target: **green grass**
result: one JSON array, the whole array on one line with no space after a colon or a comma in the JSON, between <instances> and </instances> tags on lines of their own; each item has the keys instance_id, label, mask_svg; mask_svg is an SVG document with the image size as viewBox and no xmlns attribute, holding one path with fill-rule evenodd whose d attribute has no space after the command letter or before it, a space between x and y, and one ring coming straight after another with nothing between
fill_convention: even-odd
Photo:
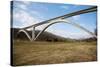
<instances>
[{"instance_id":1,"label":"green grass","mask_svg":"<svg viewBox=\"0 0 100 67\"><path fill-rule=\"evenodd\" d=\"M77 62L81 62L96 61L97 59L97 47L96 42L34 42L24 41L20 41L16 40L15 42L14 40L13 49L13 65L29 65L44 64L53 64L62 63Z\"/></svg>"}]
</instances>

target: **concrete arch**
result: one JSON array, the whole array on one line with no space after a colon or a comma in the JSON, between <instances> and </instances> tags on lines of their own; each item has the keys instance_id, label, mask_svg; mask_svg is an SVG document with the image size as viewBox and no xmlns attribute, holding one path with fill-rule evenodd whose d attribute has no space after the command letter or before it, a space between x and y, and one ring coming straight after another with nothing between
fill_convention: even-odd
<instances>
[{"instance_id":1,"label":"concrete arch","mask_svg":"<svg viewBox=\"0 0 100 67\"><path fill-rule=\"evenodd\" d=\"M31 41L31 38L26 30L19 30L19 33L18 31L17 35L22 32L25 33L25 34L30 41Z\"/></svg>"},{"instance_id":2,"label":"concrete arch","mask_svg":"<svg viewBox=\"0 0 100 67\"><path fill-rule=\"evenodd\" d=\"M92 35L96 38L98 37L96 35L85 28L81 26L78 24L70 22L68 22L65 20L61 20L53 22L46 26L43 30L39 32L37 36L36 36L34 40L36 40L48 27L52 25L58 23L62 23L60 22L64 23L67 23L72 25L88 33Z\"/></svg>"}]
</instances>

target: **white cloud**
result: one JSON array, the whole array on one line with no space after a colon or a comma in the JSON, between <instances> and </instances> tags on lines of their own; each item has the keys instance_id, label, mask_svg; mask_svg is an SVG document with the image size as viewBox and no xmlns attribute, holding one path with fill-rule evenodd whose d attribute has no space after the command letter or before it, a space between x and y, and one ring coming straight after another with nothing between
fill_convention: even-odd
<instances>
[{"instance_id":1,"label":"white cloud","mask_svg":"<svg viewBox=\"0 0 100 67\"><path fill-rule=\"evenodd\" d=\"M31 1L22 1L22 3L26 5L30 5L31 3Z\"/></svg>"},{"instance_id":2,"label":"white cloud","mask_svg":"<svg viewBox=\"0 0 100 67\"><path fill-rule=\"evenodd\" d=\"M28 7L32 3L28 1L22 1L19 3L19 2L15 2L16 4L14 5L16 8L14 9L14 14L13 14L14 16L13 17L14 17L14 22L13 22L14 23L14 26L13 27L20 27L20 28L25 27L33 24L36 24L36 23L40 22L41 19L43 19L43 16L38 11L32 11L32 10L28 9ZM16 23L18 24L17 26ZM20 9L19 9L20 8ZM17 21L17 22L16 21ZM15 22L16 22L16 23ZM20 25L19 25L20 24Z\"/></svg>"},{"instance_id":3,"label":"white cloud","mask_svg":"<svg viewBox=\"0 0 100 67\"><path fill-rule=\"evenodd\" d=\"M34 17L34 18L28 13L22 10L19 11L15 13L14 14L13 18L14 16L14 20L20 21L18 22L16 23L22 24L21 27L25 27L33 24L38 23L38 19Z\"/></svg>"},{"instance_id":4,"label":"white cloud","mask_svg":"<svg viewBox=\"0 0 100 67\"><path fill-rule=\"evenodd\" d=\"M64 9L69 9L69 7L67 6L59 6Z\"/></svg>"},{"instance_id":5,"label":"white cloud","mask_svg":"<svg viewBox=\"0 0 100 67\"><path fill-rule=\"evenodd\" d=\"M27 5L21 4L17 6L22 9L27 10Z\"/></svg>"},{"instance_id":6,"label":"white cloud","mask_svg":"<svg viewBox=\"0 0 100 67\"><path fill-rule=\"evenodd\" d=\"M17 1L19 2L15 1L14 3L16 4L14 6L21 9L26 10L28 9L28 6L32 3L28 1Z\"/></svg>"},{"instance_id":7,"label":"white cloud","mask_svg":"<svg viewBox=\"0 0 100 67\"><path fill-rule=\"evenodd\" d=\"M41 20L44 19L44 16L39 13L39 12L34 10L33 12L31 9L30 14L31 14L35 15L37 18Z\"/></svg>"},{"instance_id":8,"label":"white cloud","mask_svg":"<svg viewBox=\"0 0 100 67\"><path fill-rule=\"evenodd\" d=\"M75 16L72 17L73 21L75 20L76 21L80 19L82 17L79 15Z\"/></svg>"}]
</instances>

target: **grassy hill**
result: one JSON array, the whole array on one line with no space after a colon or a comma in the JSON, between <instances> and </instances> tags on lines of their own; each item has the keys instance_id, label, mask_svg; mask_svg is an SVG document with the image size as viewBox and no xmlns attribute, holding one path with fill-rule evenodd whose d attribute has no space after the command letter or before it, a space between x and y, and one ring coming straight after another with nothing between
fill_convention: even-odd
<instances>
[{"instance_id":1,"label":"grassy hill","mask_svg":"<svg viewBox=\"0 0 100 67\"><path fill-rule=\"evenodd\" d=\"M75 41L96 41L97 39L93 37L84 39L80 39L76 40L77 39L66 38L56 35L53 34L49 32L45 31L37 38L36 42L37 41L45 41L52 42L50 41L54 42L61 41L65 41L69 42L72 41L70 42ZM13 39L16 39L21 40L19 39L24 40L29 40L25 34L25 33L22 32L18 34L19 28L11 28L11 35ZM35 30L35 35L37 35L40 31L41 30ZM32 32L27 30L27 32L31 35L32 33ZM33 36L31 36L31 37L32 37Z\"/></svg>"},{"instance_id":2,"label":"grassy hill","mask_svg":"<svg viewBox=\"0 0 100 67\"><path fill-rule=\"evenodd\" d=\"M58 36L46 31L44 31L37 39L37 41L65 41L70 40L72 39L61 37L62 36ZM11 28L11 34L12 38L16 39L27 40L28 40L27 35L26 37L25 33L22 32L18 34L19 28ZM36 30L35 33L36 36L40 31L41 30ZM33 33L30 31L26 31L31 35ZM31 37L32 37L33 36L31 36Z\"/></svg>"}]
</instances>

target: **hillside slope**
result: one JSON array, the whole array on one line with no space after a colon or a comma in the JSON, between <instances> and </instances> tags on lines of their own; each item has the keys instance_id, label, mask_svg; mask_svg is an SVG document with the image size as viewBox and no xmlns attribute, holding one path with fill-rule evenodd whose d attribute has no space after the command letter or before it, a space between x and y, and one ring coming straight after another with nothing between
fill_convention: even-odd
<instances>
[{"instance_id":1,"label":"hillside slope","mask_svg":"<svg viewBox=\"0 0 100 67\"><path fill-rule=\"evenodd\" d=\"M42 33L37 39L39 41L63 41L67 40L67 38L66 38L59 36L53 34L46 31ZM26 37L25 33L22 32L18 34L19 29L17 28L11 28L11 34L12 38L16 39L27 40L28 40L27 35ZM35 33L36 36L40 31L41 30L36 30ZM30 31L27 31L31 36L32 32ZM70 39L68 39L68 40L69 40Z\"/></svg>"}]
</instances>

